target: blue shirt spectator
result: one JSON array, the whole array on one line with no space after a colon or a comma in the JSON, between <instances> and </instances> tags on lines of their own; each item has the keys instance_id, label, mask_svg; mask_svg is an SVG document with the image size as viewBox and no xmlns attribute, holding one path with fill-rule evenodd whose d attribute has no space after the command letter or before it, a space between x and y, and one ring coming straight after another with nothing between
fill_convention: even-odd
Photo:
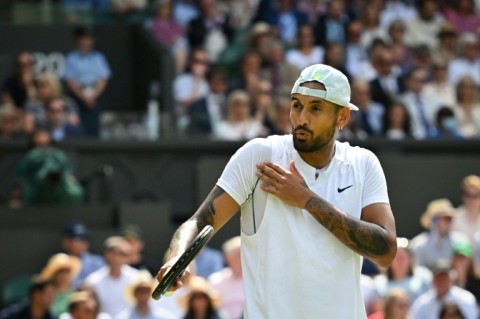
<instances>
[{"instance_id":1,"label":"blue shirt spectator","mask_svg":"<svg viewBox=\"0 0 480 319\"><path fill-rule=\"evenodd\" d=\"M195 259L196 263L196 274L202 277L207 278L213 273L219 271L225 267L225 264L223 254L218 250L205 246L200 252Z\"/></svg>"}]
</instances>

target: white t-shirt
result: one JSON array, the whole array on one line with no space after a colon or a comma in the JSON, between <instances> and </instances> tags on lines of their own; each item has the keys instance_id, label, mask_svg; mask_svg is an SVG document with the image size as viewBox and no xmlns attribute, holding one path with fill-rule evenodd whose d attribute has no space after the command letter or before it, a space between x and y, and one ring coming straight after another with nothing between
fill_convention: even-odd
<instances>
[{"instance_id":1,"label":"white t-shirt","mask_svg":"<svg viewBox=\"0 0 480 319\"><path fill-rule=\"evenodd\" d=\"M128 285L130 285L138 274L138 270L127 265L122 267L120 278L114 278L110 276L109 267L105 266L96 271L88 276L85 280L86 283L93 288L99 299L100 307L100 311L104 312L114 317L124 310L128 309L130 305L125 297L125 290Z\"/></svg>"},{"instance_id":2,"label":"white t-shirt","mask_svg":"<svg viewBox=\"0 0 480 319\"><path fill-rule=\"evenodd\" d=\"M217 184L223 189L241 206L242 244L242 264L245 294L245 319L278 318L367 318L360 288L361 256L345 246L306 211L286 205L276 197L263 192L256 184L260 183L255 175L257 163L267 160L272 161L287 169L292 160L310 188L339 209L356 218L360 218L362 208L373 203L389 203L385 178L379 162L375 155L370 151L344 143L336 142L336 151L331 163L315 177L317 170L305 162L294 148L291 134L252 140L239 149L229 162Z\"/></svg>"}]
</instances>

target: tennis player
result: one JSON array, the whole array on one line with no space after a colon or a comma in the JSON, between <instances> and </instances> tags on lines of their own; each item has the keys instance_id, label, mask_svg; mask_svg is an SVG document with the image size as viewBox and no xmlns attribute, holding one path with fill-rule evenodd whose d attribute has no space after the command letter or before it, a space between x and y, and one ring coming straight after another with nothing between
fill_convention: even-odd
<instances>
[{"instance_id":1,"label":"tennis player","mask_svg":"<svg viewBox=\"0 0 480 319\"><path fill-rule=\"evenodd\" d=\"M367 318L360 290L360 276L363 256L383 267L389 266L396 253L396 238L395 221L390 207L385 177L379 161L373 153L365 149L336 141L336 135L349 121L351 111L358 111L357 107L350 103L350 86L344 74L329 66L318 64L304 68L292 89L290 115L294 134L255 139L242 146L230 160L212 191L191 218L179 227L170 244L169 259L162 267L157 277L159 281L205 225L212 225L216 232L240 209L241 213L241 246L245 299L244 319L275 318L335 318L348 319ZM180 287L188 274L178 280L173 289Z\"/></svg>"}]
</instances>

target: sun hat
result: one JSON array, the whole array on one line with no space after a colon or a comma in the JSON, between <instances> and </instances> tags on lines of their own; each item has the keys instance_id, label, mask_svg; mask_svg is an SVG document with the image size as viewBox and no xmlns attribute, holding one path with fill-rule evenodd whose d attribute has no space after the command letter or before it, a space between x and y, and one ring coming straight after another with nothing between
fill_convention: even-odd
<instances>
[{"instance_id":1,"label":"sun hat","mask_svg":"<svg viewBox=\"0 0 480 319\"><path fill-rule=\"evenodd\" d=\"M218 309L221 300L219 294L214 290L212 288L208 282L203 277L197 276L191 276L186 287L186 293L179 298L178 302L183 309L188 309L189 302L192 296L197 293L204 294L208 296L212 303L213 309Z\"/></svg>"},{"instance_id":2,"label":"sun hat","mask_svg":"<svg viewBox=\"0 0 480 319\"><path fill-rule=\"evenodd\" d=\"M449 199L441 198L443 199L437 199L430 202L427 206L427 210L422 214L421 219L421 225L428 230L431 226L431 222L433 218L436 218L441 216L452 217L452 218L456 217L457 213L456 209L453 206Z\"/></svg>"},{"instance_id":3,"label":"sun hat","mask_svg":"<svg viewBox=\"0 0 480 319\"><path fill-rule=\"evenodd\" d=\"M346 76L338 70L330 66L322 64L315 64L305 68L301 73L299 77L296 81L291 91L291 94L297 93L299 94L317 97L339 105L343 107L347 107L351 110L358 111L358 107L351 103L350 102L351 91L349 82ZM302 83L316 81L323 84L325 86L325 90L313 89L301 86Z\"/></svg>"},{"instance_id":4,"label":"sun hat","mask_svg":"<svg viewBox=\"0 0 480 319\"><path fill-rule=\"evenodd\" d=\"M50 257L48 261L46 266L42 270L40 276L45 279L52 280L55 275L59 271L63 269L69 269L71 278L75 278L78 274L81 268L81 263L80 259L74 256L71 256L64 253L57 253Z\"/></svg>"},{"instance_id":5,"label":"sun hat","mask_svg":"<svg viewBox=\"0 0 480 319\"><path fill-rule=\"evenodd\" d=\"M128 301L133 304L135 301L135 296L134 296L136 288L143 287L150 288L153 290L155 286L158 282L153 278L149 271L145 270L140 270L136 276L130 284L125 288L124 295L127 301Z\"/></svg>"}]
</instances>

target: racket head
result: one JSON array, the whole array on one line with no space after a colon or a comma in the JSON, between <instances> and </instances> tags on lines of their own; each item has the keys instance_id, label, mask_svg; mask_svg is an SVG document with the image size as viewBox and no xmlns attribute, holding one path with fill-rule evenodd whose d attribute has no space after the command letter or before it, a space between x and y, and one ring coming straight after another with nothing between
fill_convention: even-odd
<instances>
[{"instance_id":1,"label":"racket head","mask_svg":"<svg viewBox=\"0 0 480 319\"><path fill-rule=\"evenodd\" d=\"M212 236L214 232L214 228L210 225L206 225L202 230L195 238L192 242L187 248L177 261L172 267L164 276L152 293L152 299L159 300L163 296L182 274L186 268L196 256L204 245L205 245Z\"/></svg>"}]
</instances>

